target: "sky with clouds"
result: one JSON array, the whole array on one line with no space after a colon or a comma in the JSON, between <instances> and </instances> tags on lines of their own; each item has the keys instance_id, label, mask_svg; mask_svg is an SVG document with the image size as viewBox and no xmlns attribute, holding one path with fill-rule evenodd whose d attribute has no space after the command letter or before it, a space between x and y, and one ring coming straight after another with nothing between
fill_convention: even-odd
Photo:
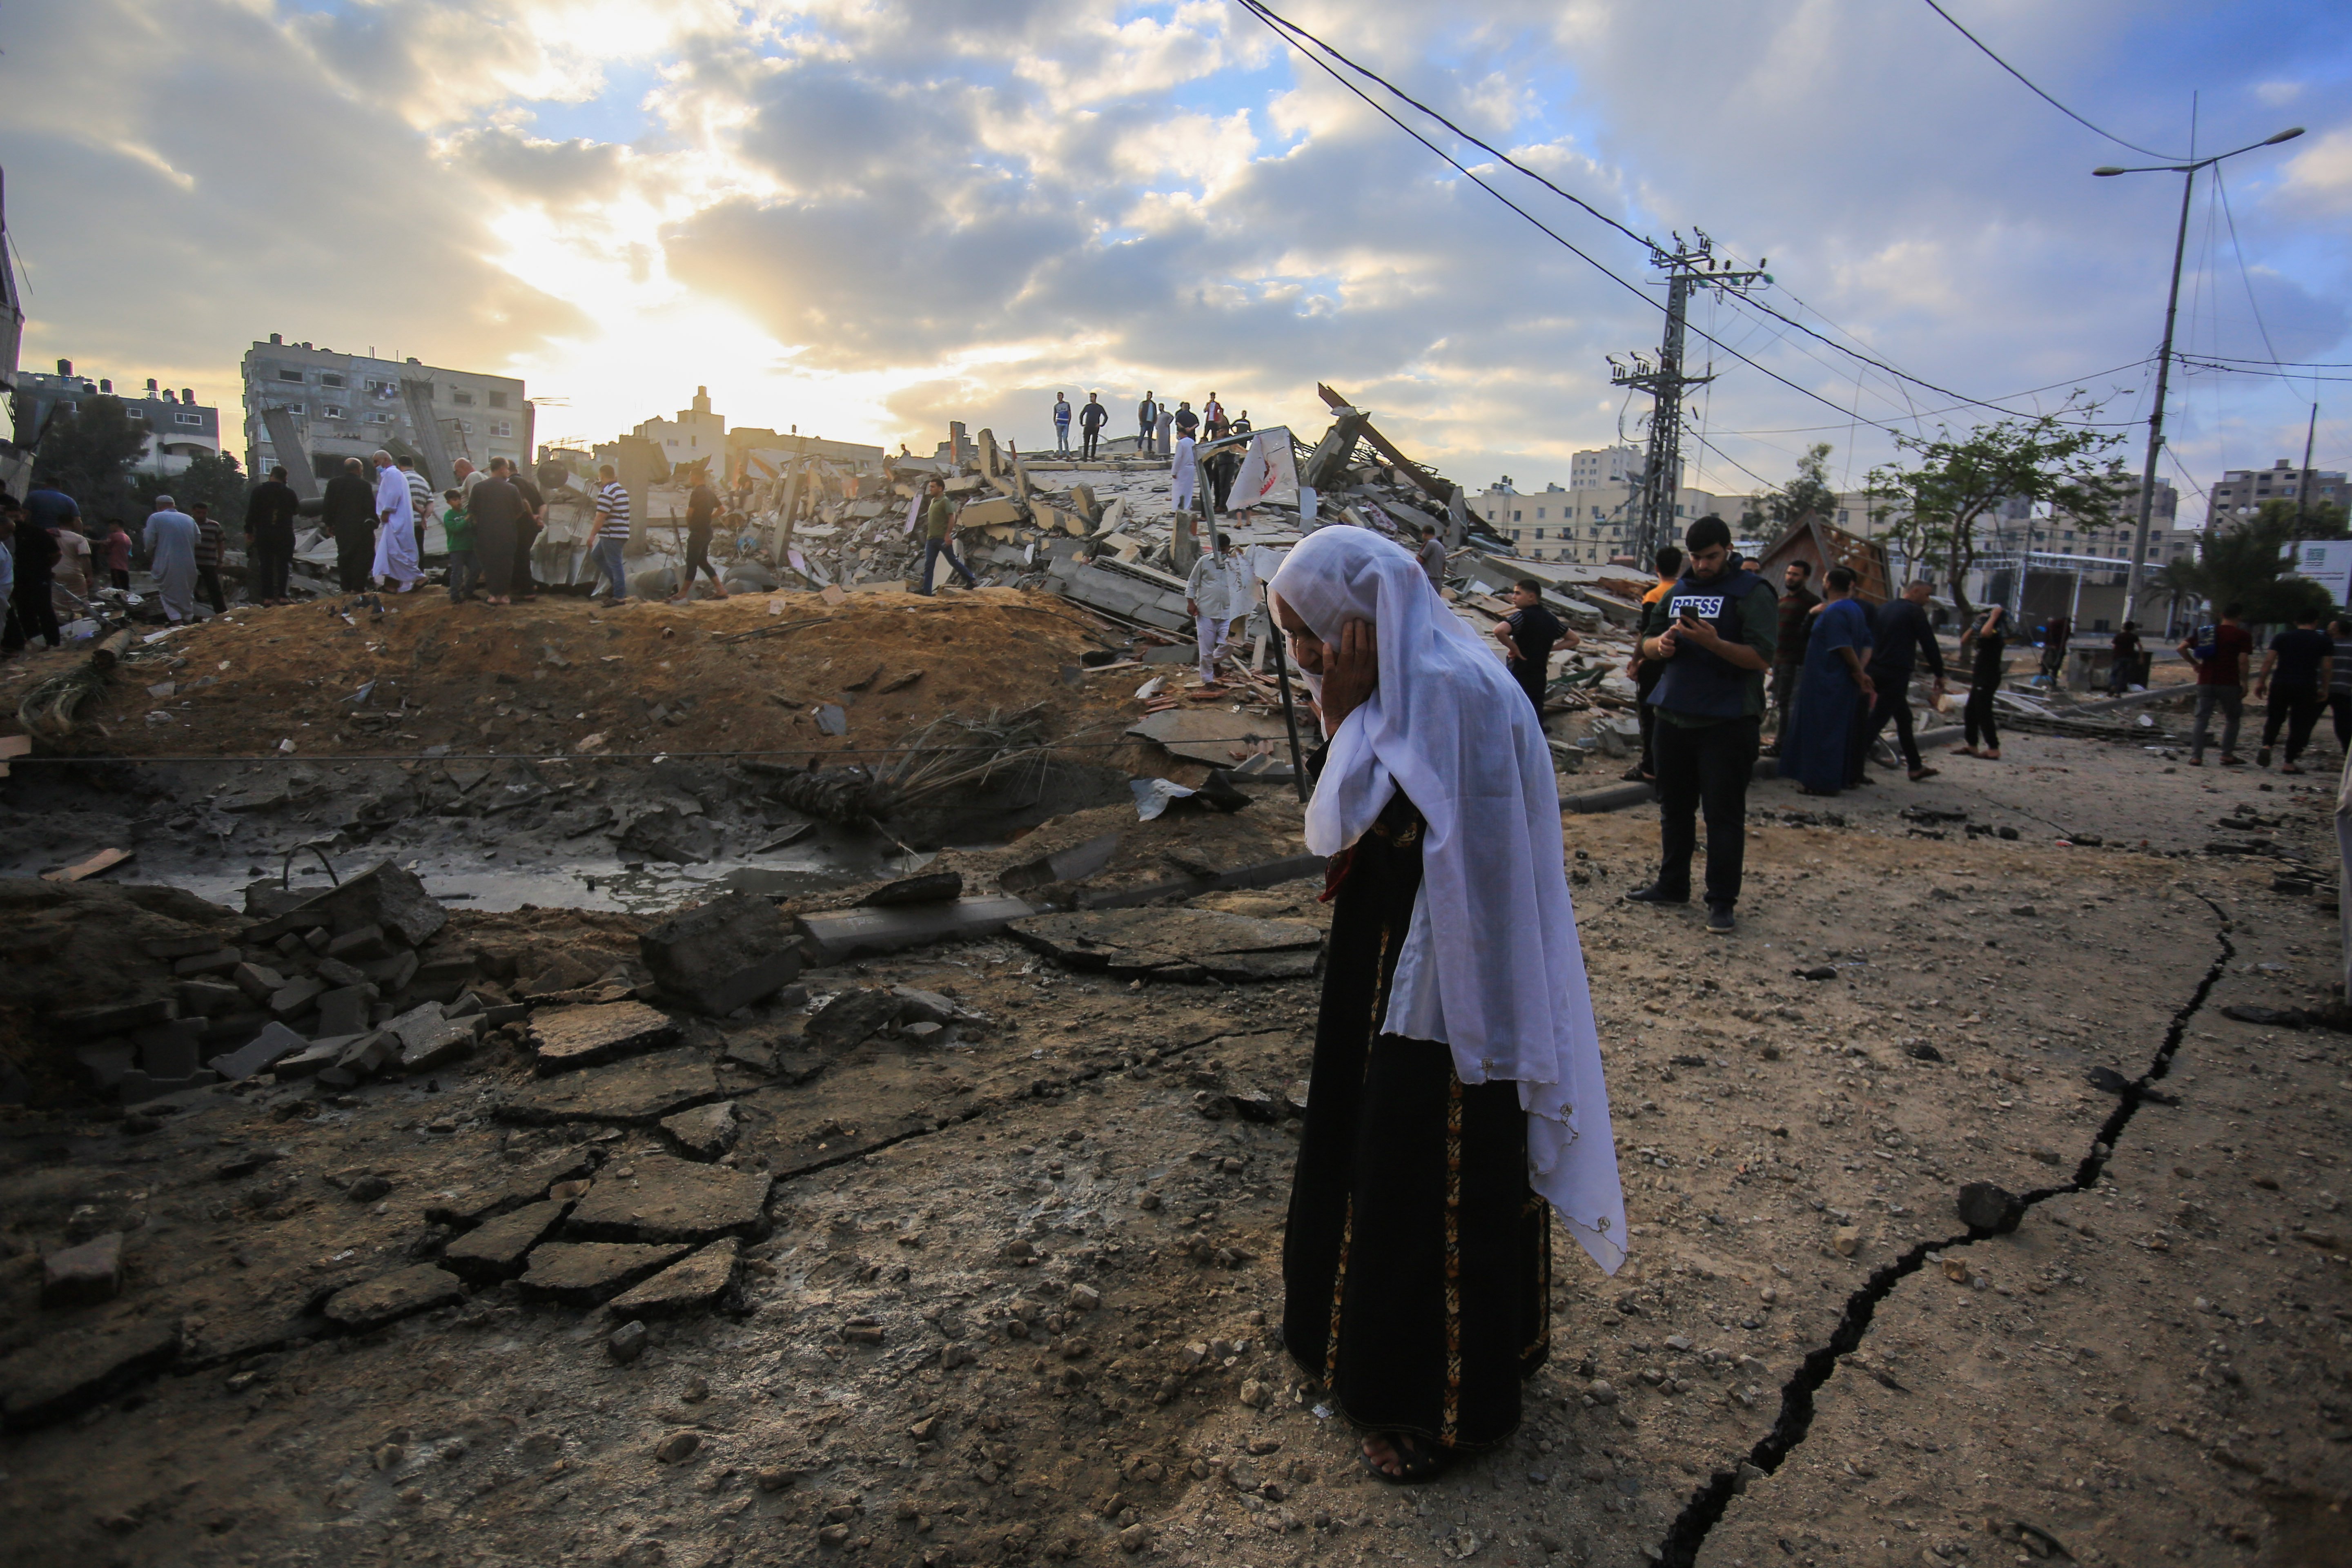
<instances>
[{"instance_id":1,"label":"sky with clouds","mask_svg":"<svg viewBox=\"0 0 2352 1568\"><path fill-rule=\"evenodd\" d=\"M238 357L268 333L527 378L541 438L604 438L709 388L732 421L929 448L953 417L1038 445L1055 389L1100 389L1123 430L1146 388L1320 432L1319 380L1348 394L1402 445L1465 483L1566 481L1569 454L1633 430L1643 404L1611 388L1604 354L1654 345L1661 320L1643 247L1400 103L1384 102L1617 279L1580 258L1389 122L1232 0L1118 4L1067 0L103 0L0 9L0 163L29 316L24 357L236 403ZM1703 297L1692 323L1765 370L1696 339L1699 485L1731 491L1785 478L1804 443L1832 442L1832 474L1856 481L1890 449L1885 431L1993 417L1918 383L2025 410L2087 387L2119 427L2146 416L2181 181L2166 174L2095 180L2095 164L2147 163L2036 100L1918 0L1288 1L1276 8L1508 155L1643 236L1703 227L1727 257L1771 261L1767 302L1838 347L1737 302ZM2171 408L2176 483L2297 453L2315 397L2323 464L2352 466L2352 8L2310 0L1945 0L1978 37L2087 120L2171 158L2200 154L2304 124L2304 138L2231 160L2192 207L2179 341L2195 356L2336 363L2319 377L2178 372Z\"/></svg>"}]
</instances>

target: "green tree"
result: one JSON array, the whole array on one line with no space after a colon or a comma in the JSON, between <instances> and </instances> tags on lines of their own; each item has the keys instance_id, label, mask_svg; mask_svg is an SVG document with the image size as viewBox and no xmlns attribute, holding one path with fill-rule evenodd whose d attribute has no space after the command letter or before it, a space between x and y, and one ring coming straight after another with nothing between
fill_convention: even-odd
<instances>
[{"instance_id":1,"label":"green tree","mask_svg":"<svg viewBox=\"0 0 2352 1568\"><path fill-rule=\"evenodd\" d=\"M1827 442L1812 444L1797 460L1797 475L1790 480L1761 498L1765 513L1776 527L1782 530L1808 516L1827 522L1838 510L1838 493L1827 479L1826 461L1833 447Z\"/></svg>"},{"instance_id":2,"label":"green tree","mask_svg":"<svg viewBox=\"0 0 2352 1568\"><path fill-rule=\"evenodd\" d=\"M2303 611L2330 612L2336 607L2326 588L2312 580L2286 574L2292 560L2287 547L2297 539L2339 539L2347 536L2345 510L2339 506L2314 504L2299 522L2293 500L2265 502L2256 515L2231 527L2208 530L2200 539L2197 558L2173 562L2163 575L2189 595L2202 599L2215 608L2235 606L2249 624L2292 624Z\"/></svg>"},{"instance_id":3,"label":"green tree","mask_svg":"<svg viewBox=\"0 0 2352 1568\"><path fill-rule=\"evenodd\" d=\"M37 483L42 477L79 503L86 520L110 517L131 518L135 497L127 477L130 466L144 451L149 433L144 424L127 417L121 399L100 394L80 399L77 409L55 412L42 433L35 454Z\"/></svg>"},{"instance_id":4,"label":"green tree","mask_svg":"<svg viewBox=\"0 0 2352 1568\"><path fill-rule=\"evenodd\" d=\"M1942 426L1935 438L1896 434L1900 456L1913 460L1874 468L1867 480L1875 515L1894 518L1883 533L1914 560L1943 563L1952 599L1964 618L1974 612L1966 597L1966 578L1979 553L1979 526L2001 501L2021 500L2082 517L2109 514L2130 486L2118 461L2101 457L2124 437L2087 428L2076 422L2100 406L2078 389L2061 410L2048 415L1998 420L1958 438Z\"/></svg>"},{"instance_id":5,"label":"green tree","mask_svg":"<svg viewBox=\"0 0 2352 1568\"><path fill-rule=\"evenodd\" d=\"M197 501L208 504L215 519L235 532L242 523L250 486L234 454L198 453L182 472L168 476L138 474L136 487L142 514L157 494L171 494L180 510L185 510Z\"/></svg>"}]
</instances>

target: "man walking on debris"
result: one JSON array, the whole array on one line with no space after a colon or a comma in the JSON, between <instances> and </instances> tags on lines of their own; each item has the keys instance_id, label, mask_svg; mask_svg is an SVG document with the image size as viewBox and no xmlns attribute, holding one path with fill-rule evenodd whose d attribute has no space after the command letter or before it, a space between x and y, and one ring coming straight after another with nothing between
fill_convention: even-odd
<instances>
[{"instance_id":1,"label":"man walking on debris","mask_svg":"<svg viewBox=\"0 0 2352 1568\"><path fill-rule=\"evenodd\" d=\"M1515 611L1495 625L1495 635L1503 642L1511 673L1535 708L1540 721L1543 699L1549 681L1549 657L1553 651L1580 647L1580 636L1553 616L1541 603L1541 584L1537 579L1522 578L1515 585L1510 597Z\"/></svg>"},{"instance_id":2,"label":"man walking on debris","mask_svg":"<svg viewBox=\"0 0 2352 1568\"><path fill-rule=\"evenodd\" d=\"M1548 1357L1552 1215L1608 1274L1622 1264L1626 1230L1597 1033L1566 879L1556 776L1541 731L1489 651L1433 595L1411 558L1363 529L1326 528L1293 547L1270 585L1269 607L1317 700L1327 742L1309 764L1318 777L1305 819L1307 846L1330 858L1333 912L1308 1093L1284 1239L1281 1345L1362 1436L1362 1464L1382 1483L1429 1482L1462 1457L1497 1446L1519 1425L1522 1384Z\"/></svg>"},{"instance_id":3,"label":"man walking on debris","mask_svg":"<svg viewBox=\"0 0 2352 1568\"><path fill-rule=\"evenodd\" d=\"M1064 394L1057 390L1053 413L1053 421L1055 431L1058 455L1065 457L1071 455L1068 438L1072 410Z\"/></svg>"},{"instance_id":4,"label":"man walking on debris","mask_svg":"<svg viewBox=\"0 0 2352 1568\"><path fill-rule=\"evenodd\" d=\"M953 552L951 539L954 510L946 496L944 479L935 476L929 480L926 489L929 499L924 516L925 541L920 585L917 592L928 595L932 595L935 568L942 558L962 579L966 588L978 588L978 579ZM1093 429L1099 429L1099 418L1088 434L1088 445L1093 445ZM1089 407L1100 406L1090 402Z\"/></svg>"},{"instance_id":5,"label":"man walking on debris","mask_svg":"<svg viewBox=\"0 0 2352 1568\"><path fill-rule=\"evenodd\" d=\"M1447 552L1433 524L1423 524L1422 531L1422 544L1415 554L1432 586L1442 594L1444 587L1444 574L1447 562Z\"/></svg>"},{"instance_id":6,"label":"man walking on debris","mask_svg":"<svg viewBox=\"0 0 2352 1568\"><path fill-rule=\"evenodd\" d=\"M1190 574L1187 587L1187 613L1192 616L1196 629L1198 667L1202 686L1217 685L1216 668L1233 622L1246 612L1245 586L1227 534L1212 533L1212 548L1199 555Z\"/></svg>"},{"instance_id":7,"label":"man walking on debris","mask_svg":"<svg viewBox=\"0 0 2352 1568\"><path fill-rule=\"evenodd\" d=\"M628 595L624 552L631 532L631 500L625 488L618 483L614 465L600 466L600 483L594 500L596 524L593 550L597 563L608 584L608 603L614 607L625 603Z\"/></svg>"},{"instance_id":8,"label":"man walking on debris","mask_svg":"<svg viewBox=\"0 0 2352 1568\"><path fill-rule=\"evenodd\" d=\"M1784 592L1779 602L1778 646L1772 673L1770 698L1777 715L1775 741L1765 748L1766 753L1778 755L1785 741L1798 697L1812 621L1811 613L1823 599L1810 589L1811 562L1800 558L1790 560L1784 570Z\"/></svg>"},{"instance_id":9,"label":"man walking on debris","mask_svg":"<svg viewBox=\"0 0 2352 1568\"><path fill-rule=\"evenodd\" d=\"M2202 766L2210 716L2218 706L2224 718L2220 763L2224 766L2244 765L2233 750L2242 722L2244 678L2252 649L2252 637L2239 623L2242 608L2231 604L2221 608L2219 625L2206 629L2206 636L2184 640L2178 650L2197 668L2197 700L2189 765Z\"/></svg>"},{"instance_id":10,"label":"man walking on debris","mask_svg":"<svg viewBox=\"0 0 2352 1568\"><path fill-rule=\"evenodd\" d=\"M369 574L374 549L376 517L373 488L362 476L362 464L358 458L346 458L341 470L327 482L323 497L321 520L326 531L336 542L338 585L345 593L363 592L369 585Z\"/></svg>"},{"instance_id":11,"label":"man walking on debris","mask_svg":"<svg viewBox=\"0 0 2352 1568\"><path fill-rule=\"evenodd\" d=\"M208 503L199 501L193 505L191 514L197 524L197 538L194 550L199 591L216 614L226 613L226 596L219 573L226 535L221 524L210 517Z\"/></svg>"},{"instance_id":12,"label":"man walking on debris","mask_svg":"<svg viewBox=\"0 0 2352 1568\"><path fill-rule=\"evenodd\" d=\"M1139 431L1138 454L1149 453L1151 449L1153 436L1156 427L1158 410L1153 392L1147 390L1138 407Z\"/></svg>"},{"instance_id":13,"label":"man walking on debris","mask_svg":"<svg viewBox=\"0 0 2352 1568\"><path fill-rule=\"evenodd\" d=\"M1661 805L1661 864L1654 881L1624 895L1633 901L1679 906L1690 898L1690 864L1696 847L1696 820L1703 805L1707 829L1706 900L1710 932L1731 933L1744 870L1746 795L1759 752L1764 679L1777 647L1777 606L1769 585L1751 574L1729 570L1730 533L1723 519L1710 514L1691 523L1685 532L1686 565L1682 577L1645 614L1640 654L1665 666L1648 703L1657 710L1654 758Z\"/></svg>"},{"instance_id":14,"label":"man walking on debris","mask_svg":"<svg viewBox=\"0 0 2352 1568\"><path fill-rule=\"evenodd\" d=\"M395 465L390 452L379 448L373 456L377 471L373 506L379 526L372 574L381 584L402 593L409 591L420 576L412 493L405 476Z\"/></svg>"},{"instance_id":15,"label":"man walking on debris","mask_svg":"<svg viewBox=\"0 0 2352 1568\"><path fill-rule=\"evenodd\" d=\"M1078 412L1082 436L1083 460L1096 460L1101 430L1108 418L1108 410L1099 404L1099 394L1089 392L1087 403Z\"/></svg>"},{"instance_id":16,"label":"man walking on debris","mask_svg":"<svg viewBox=\"0 0 2352 1568\"><path fill-rule=\"evenodd\" d=\"M2063 685L2064 658L2072 630L2070 618L2063 614L2052 617L2045 626L2041 673L2054 686Z\"/></svg>"},{"instance_id":17,"label":"man walking on debris","mask_svg":"<svg viewBox=\"0 0 2352 1568\"><path fill-rule=\"evenodd\" d=\"M299 497L287 482L288 469L282 465L271 468L268 479L252 489L249 494L244 527L248 545L248 597L267 606L289 602L289 577L295 542L295 521L299 510Z\"/></svg>"},{"instance_id":18,"label":"man walking on debris","mask_svg":"<svg viewBox=\"0 0 2352 1568\"><path fill-rule=\"evenodd\" d=\"M2315 609L2297 616L2295 627L2275 635L2255 684L2255 696L2269 698L2257 765L2268 767L2283 724L2286 731L2283 773L2300 774L2305 771L2297 763L2316 724L2330 681L2334 643L2318 626L2320 612Z\"/></svg>"},{"instance_id":19,"label":"man walking on debris","mask_svg":"<svg viewBox=\"0 0 2352 1568\"><path fill-rule=\"evenodd\" d=\"M153 510L144 527L144 542L167 620L174 625L194 618L198 572L196 554L198 530L194 518L177 510L173 497L161 493L153 499Z\"/></svg>"},{"instance_id":20,"label":"man walking on debris","mask_svg":"<svg viewBox=\"0 0 2352 1568\"><path fill-rule=\"evenodd\" d=\"M713 596L721 600L730 597L708 555L719 510L719 498L708 481L707 469L698 469L688 500L686 555L678 594L672 604L689 604L698 573L707 574L711 581Z\"/></svg>"},{"instance_id":21,"label":"man walking on debris","mask_svg":"<svg viewBox=\"0 0 2352 1568\"><path fill-rule=\"evenodd\" d=\"M1916 648L1933 676L1935 695L1940 699L1947 691L1946 673L1938 643L1923 607L1930 599L1931 588L1925 581L1914 581L1897 596L1880 605L1874 618L1874 648L1868 668L1877 694L1856 742L1864 757L1891 717L1895 721L1899 746L1913 783L1935 776L1938 770L1926 766L1916 745L1914 717L1908 698Z\"/></svg>"}]
</instances>

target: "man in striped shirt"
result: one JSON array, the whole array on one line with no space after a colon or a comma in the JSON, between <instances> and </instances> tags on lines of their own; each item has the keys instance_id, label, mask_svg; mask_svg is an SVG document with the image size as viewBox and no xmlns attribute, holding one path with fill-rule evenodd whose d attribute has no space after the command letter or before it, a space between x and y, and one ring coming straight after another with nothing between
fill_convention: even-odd
<instances>
[{"instance_id":1,"label":"man in striped shirt","mask_svg":"<svg viewBox=\"0 0 2352 1568\"><path fill-rule=\"evenodd\" d=\"M609 605L619 605L626 601L627 590L623 551L631 532L631 504L628 492L617 480L615 468L610 464L600 467L600 484L595 494L596 528L593 553L609 585Z\"/></svg>"}]
</instances>

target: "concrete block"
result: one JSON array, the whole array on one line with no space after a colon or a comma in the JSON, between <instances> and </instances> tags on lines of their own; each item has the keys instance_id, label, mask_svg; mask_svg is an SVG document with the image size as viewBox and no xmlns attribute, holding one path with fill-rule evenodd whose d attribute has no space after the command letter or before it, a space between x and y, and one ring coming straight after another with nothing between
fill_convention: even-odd
<instances>
[{"instance_id":1,"label":"concrete block","mask_svg":"<svg viewBox=\"0 0 2352 1568\"><path fill-rule=\"evenodd\" d=\"M220 947L177 959L173 965L174 977L183 979L205 975L226 973L235 969L244 960L241 952L234 947Z\"/></svg>"},{"instance_id":2,"label":"concrete block","mask_svg":"<svg viewBox=\"0 0 2352 1568\"><path fill-rule=\"evenodd\" d=\"M128 1033L145 1026L172 1021L179 1016L179 1005L175 998L159 997L64 1010L54 1016L55 1026L69 1034L90 1039Z\"/></svg>"},{"instance_id":3,"label":"concrete block","mask_svg":"<svg viewBox=\"0 0 2352 1568\"><path fill-rule=\"evenodd\" d=\"M207 1065L227 1081L238 1081L268 1069L282 1058L300 1053L310 1047L310 1042L280 1023L272 1022L256 1038L236 1051L214 1058Z\"/></svg>"},{"instance_id":4,"label":"concrete block","mask_svg":"<svg viewBox=\"0 0 2352 1568\"><path fill-rule=\"evenodd\" d=\"M81 1244L48 1254L44 1259L40 1304L46 1308L68 1308L92 1305L111 1300L120 1293L121 1284L123 1232L108 1232Z\"/></svg>"},{"instance_id":5,"label":"concrete block","mask_svg":"<svg viewBox=\"0 0 2352 1568\"><path fill-rule=\"evenodd\" d=\"M640 935L640 954L663 991L707 1016L722 1016L773 994L796 977L803 964L798 939L770 901L743 892L730 892L676 915Z\"/></svg>"}]
</instances>

